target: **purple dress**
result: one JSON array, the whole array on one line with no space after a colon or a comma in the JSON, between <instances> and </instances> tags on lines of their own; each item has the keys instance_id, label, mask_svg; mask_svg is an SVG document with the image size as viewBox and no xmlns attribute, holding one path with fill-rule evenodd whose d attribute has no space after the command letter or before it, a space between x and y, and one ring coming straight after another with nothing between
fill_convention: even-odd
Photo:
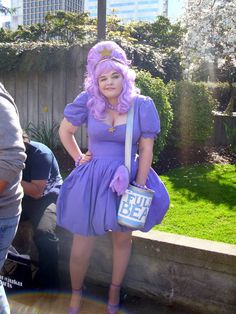
<instances>
[{"instance_id":1,"label":"purple dress","mask_svg":"<svg viewBox=\"0 0 236 314\"><path fill-rule=\"evenodd\" d=\"M57 203L57 223L61 226L73 233L88 236L102 235L109 231L125 231L132 230L127 227L117 224L117 211L119 206L120 198L109 186L118 167L124 163L124 155L126 124L116 126L114 132L109 132L110 126L102 121L96 119L90 114L86 104L89 96L86 92L82 92L73 102L67 105L64 112L65 118L75 126L87 123L88 141L88 148L92 154L92 160L75 168L65 180L61 188ZM138 167L138 160L135 156L137 151L137 143L140 137L153 138L160 132L160 123L157 111L151 98L139 95L136 99L134 105L134 121L132 155L132 169L131 180L135 179ZM169 206L169 196L163 183L151 167L146 184L148 188L153 189L155 192L145 226L141 231L146 232L150 230L153 226L161 222Z\"/></svg>"}]
</instances>

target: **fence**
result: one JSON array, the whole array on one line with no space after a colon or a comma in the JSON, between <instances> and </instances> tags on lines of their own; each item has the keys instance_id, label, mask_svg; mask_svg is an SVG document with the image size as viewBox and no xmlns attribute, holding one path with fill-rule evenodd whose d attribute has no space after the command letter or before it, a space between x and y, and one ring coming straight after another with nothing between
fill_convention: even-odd
<instances>
[{"instance_id":1,"label":"fence","mask_svg":"<svg viewBox=\"0 0 236 314\"><path fill-rule=\"evenodd\" d=\"M37 126L43 121L47 123L49 127L54 123L59 123L63 117L63 112L66 104L72 101L83 88L83 84L84 78L87 49L82 47L76 47L74 50L73 57L75 66L74 69L60 69L53 71L49 71L41 73L20 73L16 72L4 73L0 73L0 80L5 86L5 87L15 100L18 108L22 127L26 127L30 122ZM85 127L78 128L77 137L79 144L82 148L86 148L87 142Z\"/></svg>"},{"instance_id":2,"label":"fence","mask_svg":"<svg viewBox=\"0 0 236 314\"><path fill-rule=\"evenodd\" d=\"M235 113L231 116L225 115L220 112L214 112L214 127L212 135L211 142L216 146L222 145L222 146L231 144L235 146L236 144L236 113Z\"/></svg>"}]
</instances>

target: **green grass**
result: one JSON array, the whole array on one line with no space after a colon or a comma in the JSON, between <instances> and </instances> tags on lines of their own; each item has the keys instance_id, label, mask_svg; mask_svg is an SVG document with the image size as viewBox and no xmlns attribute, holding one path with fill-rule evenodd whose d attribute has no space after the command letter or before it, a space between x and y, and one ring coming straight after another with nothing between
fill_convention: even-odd
<instances>
[{"instance_id":1,"label":"green grass","mask_svg":"<svg viewBox=\"0 0 236 314\"><path fill-rule=\"evenodd\" d=\"M165 183L170 195L171 201L170 208L161 224L153 229L167 232L180 234L188 236L234 244L236 244L236 169L234 165L226 164L210 164L206 165L187 166L175 169L168 172L161 176L162 179Z\"/></svg>"}]
</instances>

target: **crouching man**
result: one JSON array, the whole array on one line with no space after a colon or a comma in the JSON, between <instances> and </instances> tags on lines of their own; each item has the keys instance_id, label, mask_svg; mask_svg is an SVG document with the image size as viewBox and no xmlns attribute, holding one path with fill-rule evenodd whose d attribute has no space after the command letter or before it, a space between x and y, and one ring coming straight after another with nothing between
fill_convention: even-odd
<instances>
[{"instance_id":1,"label":"crouching man","mask_svg":"<svg viewBox=\"0 0 236 314\"><path fill-rule=\"evenodd\" d=\"M45 145L39 142L31 141L26 133L24 133L23 138L25 145L27 157L25 164L25 168L23 172L23 177L22 184L24 191L24 196L22 204L22 212L21 221L29 220L31 221L34 233L34 241L38 251L38 263L39 269L36 275L35 282L38 287L43 290L58 290L59 286L58 263L58 259L59 247L58 238L56 234L56 203L58 195L62 182L62 178L59 169L58 163L52 151Z\"/></svg>"}]
</instances>

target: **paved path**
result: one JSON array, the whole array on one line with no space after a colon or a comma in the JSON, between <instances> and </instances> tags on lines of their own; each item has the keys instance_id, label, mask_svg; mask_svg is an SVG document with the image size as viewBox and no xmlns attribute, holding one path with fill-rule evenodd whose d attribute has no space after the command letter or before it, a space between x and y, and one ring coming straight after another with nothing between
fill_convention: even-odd
<instances>
[{"instance_id":1,"label":"paved path","mask_svg":"<svg viewBox=\"0 0 236 314\"><path fill-rule=\"evenodd\" d=\"M9 297L12 313L10 314L67 314L67 311L70 295L66 293L51 294L47 293L29 293L23 293L13 294ZM132 295L127 295L118 314L193 314L193 312L166 306L160 304L154 300L143 297ZM93 285L88 287L84 290L83 305L80 314L106 314L106 302L107 288Z\"/></svg>"}]
</instances>

